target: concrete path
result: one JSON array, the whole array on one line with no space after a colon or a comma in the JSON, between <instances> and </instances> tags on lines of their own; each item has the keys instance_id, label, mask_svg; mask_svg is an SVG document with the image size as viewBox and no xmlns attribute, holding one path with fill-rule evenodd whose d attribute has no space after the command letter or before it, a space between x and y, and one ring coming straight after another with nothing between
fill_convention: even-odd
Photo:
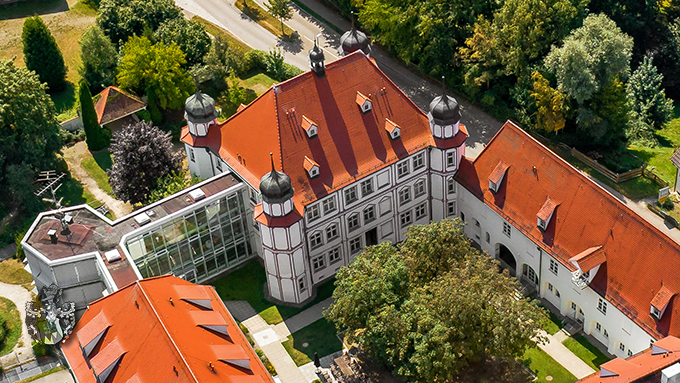
<instances>
[{"instance_id":1,"label":"concrete path","mask_svg":"<svg viewBox=\"0 0 680 383\"><path fill-rule=\"evenodd\" d=\"M71 374L68 370L62 370L57 372L56 372L33 381L35 383L72 383L74 382L73 378Z\"/></svg>"},{"instance_id":2,"label":"concrete path","mask_svg":"<svg viewBox=\"0 0 680 383\"><path fill-rule=\"evenodd\" d=\"M567 370L579 379L583 378L595 372L592 368L574 354L561 343L567 336L561 331L554 335L550 335L541 329L542 334L548 338L547 344L539 344L538 347L548 354Z\"/></svg>"},{"instance_id":3,"label":"concrete path","mask_svg":"<svg viewBox=\"0 0 680 383\"><path fill-rule=\"evenodd\" d=\"M285 327L289 334L293 333L315 322L323 317L323 311L331 305L334 299L331 297L311 307L275 326L275 330L278 328Z\"/></svg>"},{"instance_id":4,"label":"concrete path","mask_svg":"<svg viewBox=\"0 0 680 383\"><path fill-rule=\"evenodd\" d=\"M82 141L74 145L63 150L64 158L67 163L72 176L76 179L98 200L105 204L107 207L117 218L125 216L133 210L132 205L116 199L100 189L95 180L91 178L89 174L82 168L81 163L84 158L89 155L86 142Z\"/></svg>"}]
</instances>

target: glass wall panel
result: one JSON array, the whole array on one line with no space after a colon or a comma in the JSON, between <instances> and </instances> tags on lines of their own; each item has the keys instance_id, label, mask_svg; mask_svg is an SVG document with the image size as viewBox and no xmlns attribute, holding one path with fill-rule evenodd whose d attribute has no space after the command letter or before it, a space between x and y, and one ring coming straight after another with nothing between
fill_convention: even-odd
<instances>
[{"instance_id":1,"label":"glass wall panel","mask_svg":"<svg viewBox=\"0 0 680 383\"><path fill-rule=\"evenodd\" d=\"M171 267L169 259L166 251L162 252L164 253L159 254L158 259L160 274L166 274L170 272L171 271Z\"/></svg>"}]
</instances>

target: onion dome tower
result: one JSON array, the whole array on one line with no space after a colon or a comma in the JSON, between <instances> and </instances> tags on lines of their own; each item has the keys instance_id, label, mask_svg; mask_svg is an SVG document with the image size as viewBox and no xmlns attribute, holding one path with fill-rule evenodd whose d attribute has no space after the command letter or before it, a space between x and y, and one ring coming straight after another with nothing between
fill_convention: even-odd
<instances>
[{"instance_id":1,"label":"onion dome tower","mask_svg":"<svg viewBox=\"0 0 680 383\"><path fill-rule=\"evenodd\" d=\"M309 51L310 69L319 77L323 77L325 74L325 66L324 62L325 60L325 56L322 50L318 47L317 38L314 39L314 45L313 49Z\"/></svg>"},{"instance_id":2,"label":"onion dome tower","mask_svg":"<svg viewBox=\"0 0 680 383\"><path fill-rule=\"evenodd\" d=\"M352 25L351 30L346 32L341 36L340 41L340 47L339 51L340 55L345 56L356 51L361 50L365 54L370 57L371 49L370 42L366 34L362 32L355 29L354 22L354 16L352 11Z\"/></svg>"},{"instance_id":3,"label":"onion dome tower","mask_svg":"<svg viewBox=\"0 0 680 383\"><path fill-rule=\"evenodd\" d=\"M200 92L197 86L197 92L185 100L185 119L187 120L189 131L193 136L199 137L203 137L207 135L210 125L215 124L218 113L216 108L214 99L208 95Z\"/></svg>"},{"instance_id":4,"label":"onion dome tower","mask_svg":"<svg viewBox=\"0 0 680 383\"><path fill-rule=\"evenodd\" d=\"M434 137L442 139L454 137L458 133L461 116L459 104L456 99L446 94L444 83L444 76L442 76L442 95L434 98L430 105L430 111L428 114L431 130Z\"/></svg>"},{"instance_id":5,"label":"onion dome tower","mask_svg":"<svg viewBox=\"0 0 680 383\"><path fill-rule=\"evenodd\" d=\"M259 205L255 207L255 219L258 224L267 279L267 288L270 297L277 300L288 303L300 303L309 298L311 293L311 275L305 253L302 216L295 210L293 200L294 192L290 177L284 173L275 170L272 153L272 170L260 178L260 190L262 198L261 211Z\"/></svg>"}]
</instances>

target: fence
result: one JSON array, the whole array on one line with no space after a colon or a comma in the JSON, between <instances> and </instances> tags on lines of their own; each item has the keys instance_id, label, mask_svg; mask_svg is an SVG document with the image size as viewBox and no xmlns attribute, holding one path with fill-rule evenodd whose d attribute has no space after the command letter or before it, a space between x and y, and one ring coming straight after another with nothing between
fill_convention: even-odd
<instances>
[{"instance_id":1,"label":"fence","mask_svg":"<svg viewBox=\"0 0 680 383\"><path fill-rule=\"evenodd\" d=\"M644 164L642 167L622 173L616 173L608 169L593 159L573 148L571 150L571 155L588 165L609 179L616 183L619 183L644 175L647 164ZM648 171L648 173L653 174L652 172ZM656 177L660 179L658 176L654 175Z\"/></svg>"}]
</instances>

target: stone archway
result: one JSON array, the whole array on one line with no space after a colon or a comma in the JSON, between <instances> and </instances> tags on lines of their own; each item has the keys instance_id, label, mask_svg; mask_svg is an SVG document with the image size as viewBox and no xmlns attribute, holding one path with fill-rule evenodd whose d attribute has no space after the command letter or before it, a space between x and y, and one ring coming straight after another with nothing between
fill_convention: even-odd
<instances>
[{"instance_id":1,"label":"stone archway","mask_svg":"<svg viewBox=\"0 0 680 383\"><path fill-rule=\"evenodd\" d=\"M502 244L497 244L497 257L500 261L502 268L508 269L509 274L514 277L516 274L517 264L516 259L510 250L506 246Z\"/></svg>"}]
</instances>

